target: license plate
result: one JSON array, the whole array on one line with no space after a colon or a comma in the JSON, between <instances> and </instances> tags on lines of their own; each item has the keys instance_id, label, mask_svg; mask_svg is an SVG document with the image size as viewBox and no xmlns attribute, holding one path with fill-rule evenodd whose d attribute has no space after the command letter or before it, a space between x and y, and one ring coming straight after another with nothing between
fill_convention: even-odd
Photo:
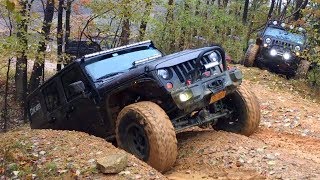
<instances>
[{"instance_id":1,"label":"license plate","mask_svg":"<svg viewBox=\"0 0 320 180\"><path fill-rule=\"evenodd\" d=\"M221 91L215 94L216 95L211 96L210 100L210 104L211 104L225 97L226 93L226 91Z\"/></svg>"}]
</instances>

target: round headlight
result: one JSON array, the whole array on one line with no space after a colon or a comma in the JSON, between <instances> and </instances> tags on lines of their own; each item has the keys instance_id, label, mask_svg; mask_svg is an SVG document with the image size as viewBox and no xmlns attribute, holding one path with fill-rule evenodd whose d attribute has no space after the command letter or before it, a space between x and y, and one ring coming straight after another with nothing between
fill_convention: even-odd
<instances>
[{"instance_id":1,"label":"round headlight","mask_svg":"<svg viewBox=\"0 0 320 180\"><path fill-rule=\"evenodd\" d=\"M295 51L300 51L301 50L300 46L295 46Z\"/></svg>"},{"instance_id":2,"label":"round headlight","mask_svg":"<svg viewBox=\"0 0 320 180\"><path fill-rule=\"evenodd\" d=\"M281 23L281 27L285 28L286 24L285 23Z\"/></svg>"},{"instance_id":3,"label":"round headlight","mask_svg":"<svg viewBox=\"0 0 320 180\"><path fill-rule=\"evenodd\" d=\"M208 57L211 61L212 62L218 61L219 60L219 56L216 52L212 52L214 53L211 53Z\"/></svg>"},{"instance_id":4,"label":"round headlight","mask_svg":"<svg viewBox=\"0 0 320 180\"><path fill-rule=\"evenodd\" d=\"M268 45L269 44L271 43L271 39L270 38L266 38L265 41Z\"/></svg>"},{"instance_id":5,"label":"round headlight","mask_svg":"<svg viewBox=\"0 0 320 180\"><path fill-rule=\"evenodd\" d=\"M166 69L159 69L157 73L158 73L159 76L166 80L170 79L170 74L168 70Z\"/></svg>"},{"instance_id":6,"label":"round headlight","mask_svg":"<svg viewBox=\"0 0 320 180\"><path fill-rule=\"evenodd\" d=\"M290 58L290 54L287 52L286 51L283 55L283 57L285 60L289 60Z\"/></svg>"},{"instance_id":7,"label":"round headlight","mask_svg":"<svg viewBox=\"0 0 320 180\"><path fill-rule=\"evenodd\" d=\"M179 94L179 98L181 102L185 102L192 98L193 95L192 92L188 91L184 92L183 92Z\"/></svg>"},{"instance_id":8,"label":"round headlight","mask_svg":"<svg viewBox=\"0 0 320 180\"><path fill-rule=\"evenodd\" d=\"M277 51L275 49L271 49L270 52L271 57L272 56L276 56L277 55Z\"/></svg>"},{"instance_id":9,"label":"round headlight","mask_svg":"<svg viewBox=\"0 0 320 180\"><path fill-rule=\"evenodd\" d=\"M277 21L273 21L273 25L277 25L279 23Z\"/></svg>"}]
</instances>

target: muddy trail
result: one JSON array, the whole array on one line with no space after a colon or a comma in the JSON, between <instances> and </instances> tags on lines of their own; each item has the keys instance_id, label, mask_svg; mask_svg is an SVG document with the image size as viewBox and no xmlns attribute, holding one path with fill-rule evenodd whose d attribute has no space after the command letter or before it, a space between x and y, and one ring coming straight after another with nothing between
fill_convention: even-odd
<instances>
[{"instance_id":1,"label":"muddy trail","mask_svg":"<svg viewBox=\"0 0 320 180\"><path fill-rule=\"evenodd\" d=\"M304 92L303 88L297 89L295 80L288 81L283 78L255 68L251 69L240 67L244 73L246 79L243 84L247 86L256 94L260 102L262 115L261 121L258 131L250 137L243 136L231 133L206 129L195 128L177 135L179 146L179 157L173 169L165 175L170 179L275 179L320 179L320 118L319 105L308 92Z\"/></svg>"}]
</instances>

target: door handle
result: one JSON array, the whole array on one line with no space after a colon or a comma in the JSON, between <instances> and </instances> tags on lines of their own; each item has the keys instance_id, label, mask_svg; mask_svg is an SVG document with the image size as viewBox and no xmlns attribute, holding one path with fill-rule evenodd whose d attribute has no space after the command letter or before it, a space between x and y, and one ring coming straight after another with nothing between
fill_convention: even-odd
<instances>
[{"instance_id":1,"label":"door handle","mask_svg":"<svg viewBox=\"0 0 320 180\"><path fill-rule=\"evenodd\" d=\"M54 123L56 121L56 117L51 117L51 120L50 118L49 123Z\"/></svg>"},{"instance_id":2,"label":"door handle","mask_svg":"<svg viewBox=\"0 0 320 180\"><path fill-rule=\"evenodd\" d=\"M67 111L67 113L71 113L75 110L74 106L70 106Z\"/></svg>"}]
</instances>

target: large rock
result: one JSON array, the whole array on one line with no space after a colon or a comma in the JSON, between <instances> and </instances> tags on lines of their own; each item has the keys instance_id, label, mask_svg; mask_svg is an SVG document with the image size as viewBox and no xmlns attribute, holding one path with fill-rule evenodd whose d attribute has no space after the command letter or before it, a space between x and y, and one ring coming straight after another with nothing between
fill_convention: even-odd
<instances>
[{"instance_id":1,"label":"large rock","mask_svg":"<svg viewBox=\"0 0 320 180\"><path fill-rule=\"evenodd\" d=\"M128 159L127 154L121 153L117 154L111 154L97 160L97 167L102 173L109 174L114 173L118 173L124 170L128 163Z\"/></svg>"}]
</instances>

